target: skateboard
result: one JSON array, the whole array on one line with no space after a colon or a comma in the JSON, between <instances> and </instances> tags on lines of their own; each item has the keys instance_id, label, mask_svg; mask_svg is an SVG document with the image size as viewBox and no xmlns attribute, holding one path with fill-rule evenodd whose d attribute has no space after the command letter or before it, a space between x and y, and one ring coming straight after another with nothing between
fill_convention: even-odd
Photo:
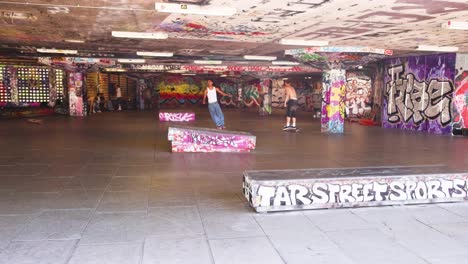
<instances>
[{"instance_id":1,"label":"skateboard","mask_svg":"<svg viewBox=\"0 0 468 264\"><path fill-rule=\"evenodd\" d=\"M282 131L289 132L296 132L296 133L300 132L300 129L296 127L297 128L289 128L285 130Z\"/></svg>"}]
</instances>

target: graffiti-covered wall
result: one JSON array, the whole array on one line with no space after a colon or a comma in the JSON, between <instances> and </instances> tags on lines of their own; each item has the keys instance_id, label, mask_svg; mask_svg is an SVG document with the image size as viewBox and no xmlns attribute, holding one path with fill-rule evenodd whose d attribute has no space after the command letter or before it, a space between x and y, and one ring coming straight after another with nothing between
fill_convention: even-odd
<instances>
[{"instance_id":1,"label":"graffiti-covered wall","mask_svg":"<svg viewBox=\"0 0 468 264\"><path fill-rule=\"evenodd\" d=\"M323 73L323 89L322 87L323 100L321 116L321 131L328 133L343 133L344 131L345 98L346 86L346 71L342 69L333 69Z\"/></svg>"},{"instance_id":2,"label":"graffiti-covered wall","mask_svg":"<svg viewBox=\"0 0 468 264\"><path fill-rule=\"evenodd\" d=\"M453 96L453 130L459 130L464 128L468 128L468 54L457 54L456 61L456 69L455 86L455 90Z\"/></svg>"},{"instance_id":3,"label":"graffiti-covered wall","mask_svg":"<svg viewBox=\"0 0 468 264\"><path fill-rule=\"evenodd\" d=\"M160 107L178 107L182 105L186 105L188 106L192 105L201 104L203 97L203 91L207 81L194 76L171 75L167 75L157 80L156 84L156 88L159 92L160 100Z\"/></svg>"},{"instance_id":4,"label":"graffiti-covered wall","mask_svg":"<svg viewBox=\"0 0 468 264\"><path fill-rule=\"evenodd\" d=\"M366 73L359 71L348 71L346 74L346 98L345 102L346 108L346 118L361 118L369 116L371 111L372 97L372 93L371 78Z\"/></svg>"},{"instance_id":5,"label":"graffiti-covered wall","mask_svg":"<svg viewBox=\"0 0 468 264\"><path fill-rule=\"evenodd\" d=\"M223 92L231 95L231 97L227 96L224 96L219 99L219 102L222 106L227 107L238 107L239 103L242 99L241 95L242 95L241 91L239 94L239 88L242 92L242 88L240 84L237 82L233 80L229 79L224 79L218 83L214 83L215 86L220 88Z\"/></svg>"},{"instance_id":6,"label":"graffiti-covered wall","mask_svg":"<svg viewBox=\"0 0 468 264\"><path fill-rule=\"evenodd\" d=\"M452 100L454 89L453 83L455 72L455 54L439 54L437 55L417 56L413 57L392 59L386 61L384 76L385 88L385 92L383 118L383 126L389 128L399 128L418 131L425 131L431 133L444 134L451 133L452 129Z\"/></svg>"},{"instance_id":7,"label":"graffiti-covered wall","mask_svg":"<svg viewBox=\"0 0 468 264\"><path fill-rule=\"evenodd\" d=\"M173 75L162 77L157 81L156 88L160 94L160 103L161 107L172 108L183 106L200 105L203 98L204 90L207 88L207 79L194 76ZM226 107L249 107L260 108L262 104L263 89L269 90L261 85L265 83L258 79L247 81L243 81L239 79L220 78L218 79L213 79L214 86L221 89L225 93L232 95L230 96L222 96L218 95L218 100L221 106Z\"/></svg>"},{"instance_id":8,"label":"graffiti-covered wall","mask_svg":"<svg viewBox=\"0 0 468 264\"><path fill-rule=\"evenodd\" d=\"M288 79L293 87L295 88L298 98L299 109L303 111L319 111L321 103L320 88L321 86L318 80L298 78L296 79L292 78ZM284 106L284 102L286 97L285 93L285 89L283 87L284 79L273 79L272 82L272 107L276 108L280 108Z\"/></svg>"}]
</instances>

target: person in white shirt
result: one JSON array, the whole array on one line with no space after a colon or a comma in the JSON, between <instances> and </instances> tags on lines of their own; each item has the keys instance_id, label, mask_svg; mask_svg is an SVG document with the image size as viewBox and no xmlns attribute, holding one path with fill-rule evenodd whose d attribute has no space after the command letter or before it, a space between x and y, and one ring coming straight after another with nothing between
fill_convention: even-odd
<instances>
[{"instance_id":1,"label":"person in white shirt","mask_svg":"<svg viewBox=\"0 0 468 264\"><path fill-rule=\"evenodd\" d=\"M122 95L120 86L117 83L116 88L116 95L118 107L118 111L121 111L122 110L121 103L122 105L121 99L122 101Z\"/></svg>"},{"instance_id":2,"label":"person in white shirt","mask_svg":"<svg viewBox=\"0 0 468 264\"><path fill-rule=\"evenodd\" d=\"M212 119L216 125L218 129L225 129L224 119L224 115L217 100L217 93L222 94L220 95L232 97L232 95L228 94L225 93L218 88L217 88L213 86L213 82L212 80L208 80L208 86L205 91L204 94L203 100L203 104L206 104L206 99L208 96L208 108Z\"/></svg>"}]
</instances>

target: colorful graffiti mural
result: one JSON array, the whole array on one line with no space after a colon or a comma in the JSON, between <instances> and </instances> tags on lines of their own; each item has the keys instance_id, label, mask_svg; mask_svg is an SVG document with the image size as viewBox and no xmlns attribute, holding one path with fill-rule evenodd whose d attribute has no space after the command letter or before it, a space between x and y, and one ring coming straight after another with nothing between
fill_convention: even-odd
<instances>
[{"instance_id":1,"label":"colorful graffiti mural","mask_svg":"<svg viewBox=\"0 0 468 264\"><path fill-rule=\"evenodd\" d=\"M453 111L452 110L452 98L454 90L453 82L455 75L455 54L443 54L437 55L419 56L387 60L385 68L385 94L383 118L383 126L389 128L398 128L440 134L447 134L452 132Z\"/></svg>"},{"instance_id":2,"label":"colorful graffiti mural","mask_svg":"<svg viewBox=\"0 0 468 264\"><path fill-rule=\"evenodd\" d=\"M323 73L323 81L322 92L323 98L321 116L321 131L328 133L344 133L345 98L346 85L346 72L342 69L333 69Z\"/></svg>"},{"instance_id":3,"label":"colorful graffiti mural","mask_svg":"<svg viewBox=\"0 0 468 264\"><path fill-rule=\"evenodd\" d=\"M468 128L468 54L457 54L456 61L456 68L455 87L455 91L453 97L453 130L466 129Z\"/></svg>"},{"instance_id":4,"label":"colorful graffiti mural","mask_svg":"<svg viewBox=\"0 0 468 264\"><path fill-rule=\"evenodd\" d=\"M188 35L192 38L199 38L203 37L220 40L231 40L242 39L246 40L254 38L264 37L271 34L252 24L244 24L232 25L227 28L225 23L218 23L212 19L204 21L203 19L197 20L188 20L181 15L172 15L165 20L164 22L157 25L155 29L162 31L171 33L171 36L187 38ZM175 19L174 16L178 16Z\"/></svg>"},{"instance_id":5,"label":"colorful graffiti mural","mask_svg":"<svg viewBox=\"0 0 468 264\"><path fill-rule=\"evenodd\" d=\"M316 82L311 80L297 79L291 78L293 79L288 79L293 87L295 88L298 98L298 109L303 111L314 112L320 111L321 105L321 91L316 92L313 88L317 86ZM284 106L285 92L283 85L284 82L283 79L272 79L272 107L276 108L280 108ZM320 106L316 105L319 104Z\"/></svg>"},{"instance_id":6,"label":"colorful graffiti mural","mask_svg":"<svg viewBox=\"0 0 468 264\"><path fill-rule=\"evenodd\" d=\"M260 107L261 100L260 96L261 86L259 80L254 80L256 81L247 82L243 88L242 91L242 95L243 105L247 107Z\"/></svg>"},{"instance_id":7,"label":"colorful graffiti mural","mask_svg":"<svg viewBox=\"0 0 468 264\"><path fill-rule=\"evenodd\" d=\"M366 117L371 113L372 95L371 78L363 72L353 71L348 71L346 74L346 99L345 103L346 107L346 118L361 118Z\"/></svg>"},{"instance_id":8,"label":"colorful graffiti mural","mask_svg":"<svg viewBox=\"0 0 468 264\"><path fill-rule=\"evenodd\" d=\"M206 80L202 80L196 77L188 76L173 75L171 76L167 76L157 81L156 88L159 92L160 102L160 107L177 107L181 105L195 105L200 104L203 97L203 91L206 86Z\"/></svg>"},{"instance_id":9,"label":"colorful graffiti mural","mask_svg":"<svg viewBox=\"0 0 468 264\"><path fill-rule=\"evenodd\" d=\"M68 78L69 98L69 102L70 108L69 110L70 116L83 116L87 113L84 108L83 95L83 81L84 77L82 72L70 72Z\"/></svg>"},{"instance_id":10,"label":"colorful graffiti mural","mask_svg":"<svg viewBox=\"0 0 468 264\"><path fill-rule=\"evenodd\" d=\"M230 96L222 96L219 100L220 105L224 106L225 107L239 107L242 99L239 93L239 89L241 89L241 87L238 82L233 81L229 79L224 79L217 82L219 83L218 85L221 90L225 93L232 95Z\"/></svg>"},{"instance_id":11,"label":"colorful graffiti mural","mask_svg":"<svg viewBox=\"0 0 468 264\"><path fill-rule=\"evenodd\" d=\"M276 79L272 80L272 107L276 108L280 108L283 107L286 95L285 96L285 91L283 87L284 81L281 79Z\"/></svg>"}]
</instances>

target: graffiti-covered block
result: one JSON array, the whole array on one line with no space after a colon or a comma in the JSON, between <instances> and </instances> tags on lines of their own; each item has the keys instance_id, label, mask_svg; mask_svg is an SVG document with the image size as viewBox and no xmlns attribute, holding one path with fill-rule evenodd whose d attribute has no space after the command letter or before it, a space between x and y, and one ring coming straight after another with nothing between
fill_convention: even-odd
<instances>
[{"instance_id":1,"label":"graffiti-covered block","mask_svg":"<svg viewBox=\"0 0 468 264\"><path fill-rule=\"evenodd\" d=\"M160 112L159 115L159 121L166 121L181 122L185 122L194 121L195 119L195 113L193 112Z\"/></svg>"},{"instance_id":2,"label":"graffiti-covered block","mask_svg":"<svg viewBox=\"0 0 468 264\"><path fill-rule=\"evenodd\" d=\"M227 146L217 146L213 145L201 144L181 143L173 142L171 148L172 146L172 152L203 152L207 153L212 152L226 152L243 153L250 152L250 149L238 148L234 148Z\"/></svg>"},{"instance_id":3,"label":"graffiti-covered block","mask_svg":"<svg viewBox=\"0 0 468 264\"><path fill-rule=\"evenodd\" d=\"M444 166L435 166L413 167L381 167L321 169L280 170L245 171L243 188L245 197L253 208L258 212L349 207L381 206L385 205L451 202L468 200L468 172L452 171Z\"/></svg>"},{"instance_id":4,"label":"graffiti-covered block","mask_svg":"<svg viewBox=\"0 0 468 264\"><path fill-rule=\"evenodd\" d=\"M170 140L172 144L172 151L175 152L249 152L255 148L256 142L256 137L250 133L234 131L192 127L177 127L173 126L168 128L168 140Z\"/></svg>"}]
</instances>

